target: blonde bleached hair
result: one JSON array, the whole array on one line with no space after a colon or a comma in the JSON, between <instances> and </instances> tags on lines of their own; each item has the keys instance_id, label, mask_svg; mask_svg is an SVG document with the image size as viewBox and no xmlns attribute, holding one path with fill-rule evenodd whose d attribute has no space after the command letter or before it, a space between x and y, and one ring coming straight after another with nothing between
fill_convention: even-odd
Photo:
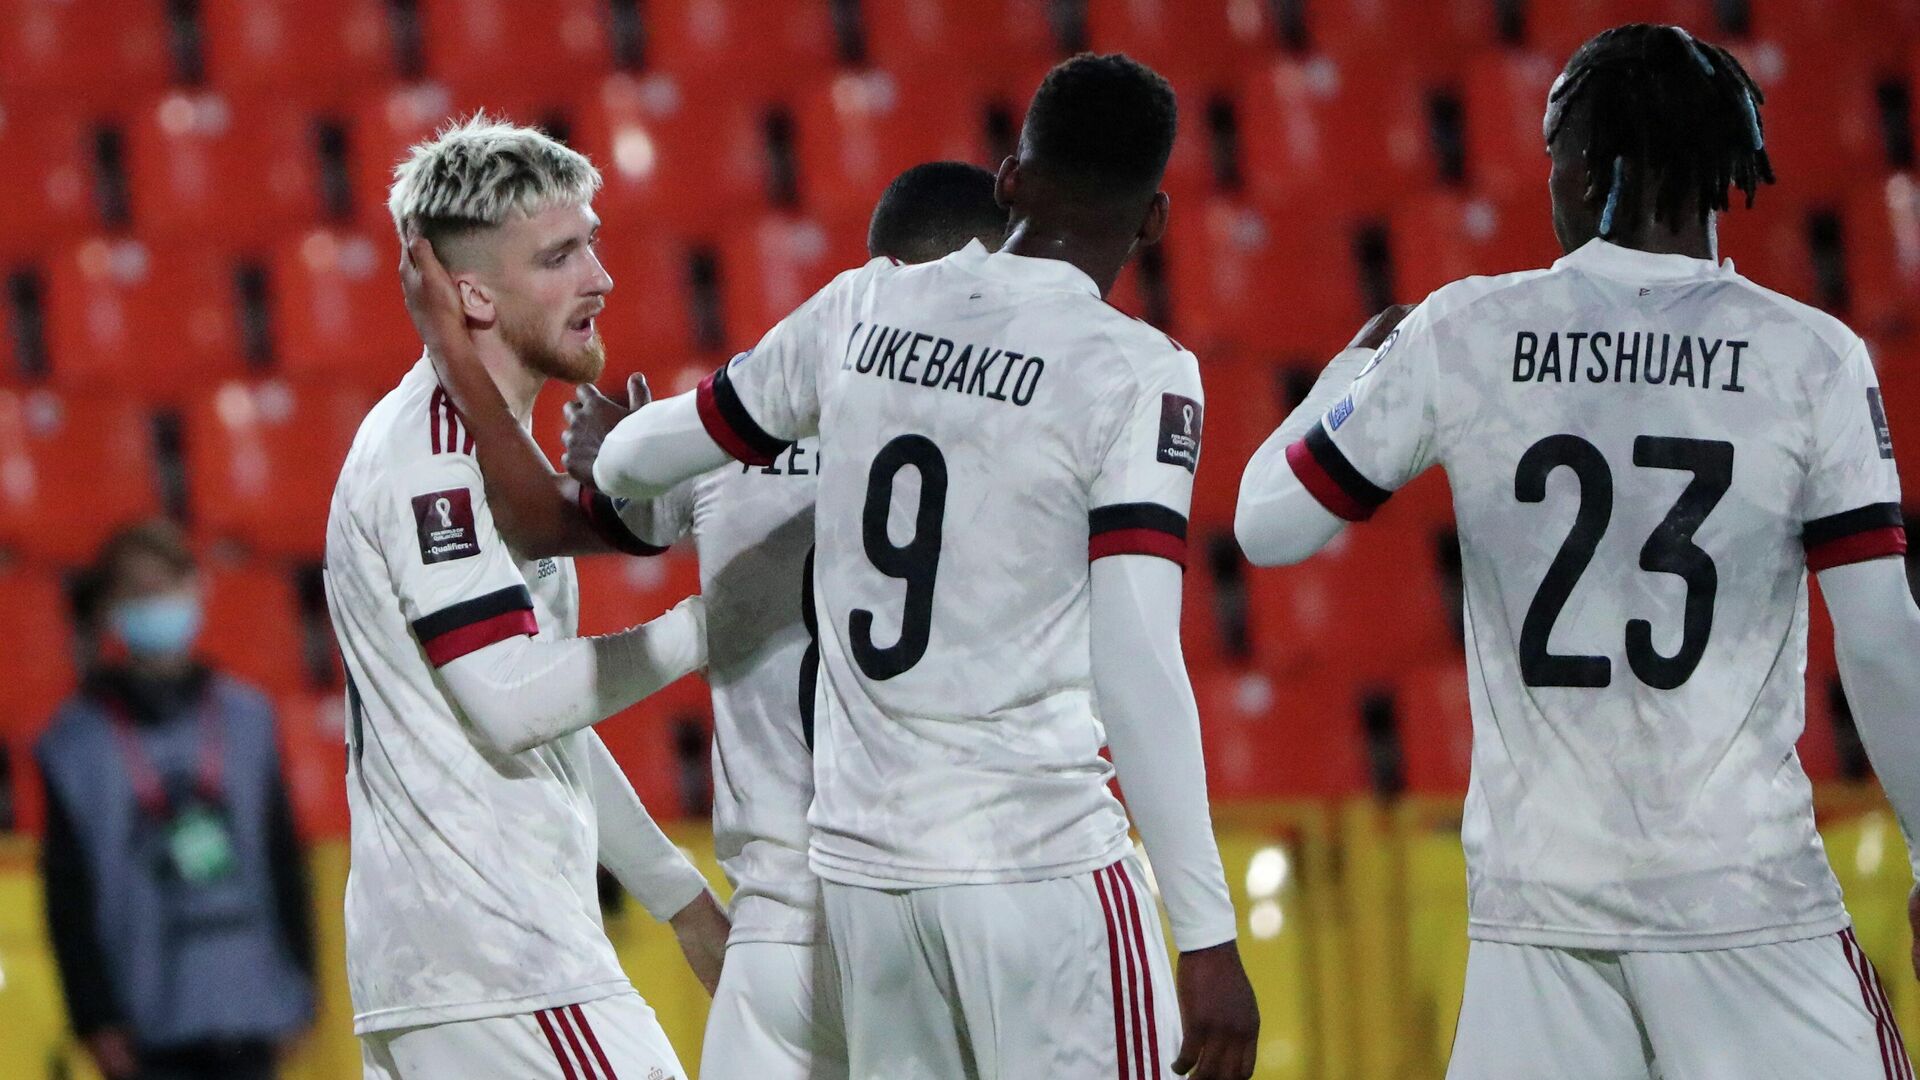
<instances>
[{"instance_id":1,"label":"blonde bleached hair","mask_svg":"<svg viewBox=\"0 0 1920 1080\"><path fill-rule=\"evenodd\" d=\"M480 111L412 147L407 158L396 166L387 206L403 243L414 225L438 249L442 240L501 225L516 213L531 215L555 206L587 205L602 186L601 174L586 157L535 128L516 125Z\"/></svg>"}]
</instances>

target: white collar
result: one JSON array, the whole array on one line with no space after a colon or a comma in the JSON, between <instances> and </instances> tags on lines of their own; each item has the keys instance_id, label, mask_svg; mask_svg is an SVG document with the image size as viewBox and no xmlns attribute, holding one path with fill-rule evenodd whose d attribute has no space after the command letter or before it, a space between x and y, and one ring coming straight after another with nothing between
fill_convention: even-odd
<instances>
[{"instance_id":1,"label":"white collar","mask_svg":"<svg viewBox=\"0 0 1920 1080\"><path fill-rule=\"evenodd\" d=\"M1100 296L1100 289L1091 277L1078 267L1061 259L1027 257L1003 251L989 252L977 238L948 258L979 276L1033 288L1047 288L1073 292L1083 292L1096 298Z\"/></svg>"},{"instance_id":2,"label":"white collar","mask_svg":"<svg viewBox=\"0 0 1920 1080\"><path fill-rule=\"evenodd\" d=\"M1598 237L1553 263L1556 268L1568 266L1628 281L1704 279L1734 274L1734 267L1731 258L1719 264L1675 253L1652 253L1613 244Z\"/></svg>"}]
</instances>

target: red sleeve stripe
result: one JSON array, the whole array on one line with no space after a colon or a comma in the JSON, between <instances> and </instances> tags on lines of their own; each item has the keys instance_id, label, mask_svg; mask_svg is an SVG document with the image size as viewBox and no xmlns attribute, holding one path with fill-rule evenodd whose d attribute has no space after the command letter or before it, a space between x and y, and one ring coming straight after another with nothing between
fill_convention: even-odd
<instances>
[{"instance_id":1,"label":"red sleeve stripe","mask_svg":"<svg viewBox=\"0 0 1920 1080\"><path fill-rule=\"evenodd\" d=\"M1089 561L1113 555L1140 554L1161 557L1186 567L1187 521L1183 515L1166 507L1150 503L1112 504L1090 512Z\"/></svg>"},{"instance_id":2,"label":"red sleeve stripe","mask_svg":"<svg viewBox=\"0 0 1920 1080\"><path fill-rule=\"evenodd\" d=\"M446 452L474 453L474 442L471 432L464 429L463 419L443 387L436 386L430 398L429 415L432 451L436 455Z\"/></svg>"},{"instance_id":3,"label":"red sleeve stripe","mask_svg":"<svg viewBox=\"0 0 1920 1080\"><path fill-rule=\"evenodd\" d=\"M1817 572L1837 566L1889 556L1903 555L1907 548L1903 518L1898 504L1887 502L1868 505L1808 522L1802 531L1808 569Z\"/></svg>"},{"instance_id":4,"label":"red sleeve stripe","mask_svg":"<svg viewBox=\"0 0 1920 1080\"><path fill-rule=\"evenodd\" d=\"M703 425L710 437L732 457L747 464L763 466L770 465L793 444L768 434L751 418L731 384L727 366L723 366L700 383L696 391L696 406Z\"/></svg>"},{"instance_id":5,"label":"red sleeve stripe","mask_svg":"<svg viewBox=\"0 0 1920 1080\"><path fill-rule=\"evenodd\" d=\"M657 556L668 549L651 544L636 536L621 518L613 500L595 488L582 484L579 491L578 503L594 532L614 550L638 557Z\"/></svg>"},{"instance_id":6,"label":"red sleeve stripe","mask_svg":"<svg viewBox=\"0 0 1920 1080\"><path fill-rule=\"evenodd\" d=\"M1355 522L1367 520L1387 499L1391 493L1367 481L1349 462L1328 435L1323 424L1316 424L1306 436L1288 448L1287 460L1295 475L1313 496L1330 512L1347 521Z\"/></svg>"},{"instance_id":7,"label":"red sleeve stripe","mask_svg":"<svg viewBox=\"0 0 1920 1080\"><path fill-rule=\"evenodd\" d=\"M518 636L532 636L539 632L533 611L530 591L522 585L504 589L453 605L414 621L412 628L430 663L438 667L494 643Z\"/></svg>"}]
</instances>

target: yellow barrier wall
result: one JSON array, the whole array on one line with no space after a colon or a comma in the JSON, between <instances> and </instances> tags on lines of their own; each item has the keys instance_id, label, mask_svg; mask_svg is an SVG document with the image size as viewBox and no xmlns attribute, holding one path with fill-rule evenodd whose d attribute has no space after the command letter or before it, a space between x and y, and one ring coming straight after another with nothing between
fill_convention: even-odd
<instances>
[{"instance_id":1,"label":"yellow barrier wall","mask_svg":"<svg viewBox=\"0 0 1920 1080\"><path fill-rule=\"evenodd\" d=\"M1418 799L1387 804L1357 799L1341 805L1283 804L1222 806L1215 816L1241 922L1241 944L1264 1014L1260 1080L1440 1080L1460 1000L1466 950L1464 866L1457 838L1459 804ZM0 1076L20 1080L98 1080L66 1031L44 920L31 841L0 839ZM1906 860L1898 830L1874 788L1838 788L1820 793L1821 832L1856 919L1858 936L1883 973L1903 1028L1920 1032L1920 988L1907 973ZM358 1080L359 1058L346 995L340 901L347 869L344 845L332 842L312 851L323 993L316 1027L283 1072L289 1080ZM608 929L629 973L651 1003L689 1068L697 1070L707 1000L681 960L671 934L631 902L609 918ZM682 827L672 831L716 883L721 880L704 828Z\"/></svg>"}]
</instances>

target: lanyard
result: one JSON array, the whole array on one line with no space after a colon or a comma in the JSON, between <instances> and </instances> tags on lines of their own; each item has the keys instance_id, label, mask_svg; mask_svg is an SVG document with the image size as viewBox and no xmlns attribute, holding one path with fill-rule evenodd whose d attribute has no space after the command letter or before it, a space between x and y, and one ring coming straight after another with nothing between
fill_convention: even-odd
<instances>
[{"instance_id":1,"label":"lanyard","mask_svg":"<svg viewBox=\"0 0 1920 1080\"><path fill-rule=\"evenodd\" d=\"M162 776L146 753L139 733L122 705L114 701L107 706L113 731L142 812L155 820L164 821L172 818L173 806ZM204 704L199 708L201 736L194 788L196 796L203 801L214 804L221 802L223 786L222 749L218 718L210 704Z\"/></svg>"}]
</instances>

